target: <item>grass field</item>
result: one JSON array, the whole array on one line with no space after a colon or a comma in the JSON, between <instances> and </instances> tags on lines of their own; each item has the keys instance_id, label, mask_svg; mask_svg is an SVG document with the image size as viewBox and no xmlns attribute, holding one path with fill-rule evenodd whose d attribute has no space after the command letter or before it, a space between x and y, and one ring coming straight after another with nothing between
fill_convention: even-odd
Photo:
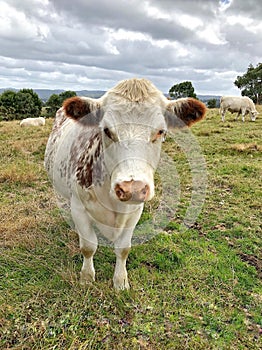
<instances>
[{"instance_id":1,"label":"grass field","mask_svg":"<svg viewBox=\"0 0 262 350\"><path fill-rule=\"evenodd\" d=\"M186 231L180 233L179 228L189 204L191 193L190 168L182 151L168 138L163 147L170 157L177 159L176 166L180 181L181 198L173 217L163 231L148 242L133 247L128 260L130 291L114 292L112 285L112 280L115 258L112 248L100 246L94 258L98 281L85 287L80 286L79 280L82 258L79 252L77 235L64 220L57 208L56 199L43 167L43 159L46 142L53 122L48 119L46 127L20 128L18 122L0 122L0 196L0 275L0 349L108 349L112 350L131 349L182 349L198 350L217 349L262 349L262 283L262 250L262 212L261 208L262 188L262 106L257 106L260 113L256 122L235 122L230 114L226 116L226 122L222 123L216 109L208 111L206 119L193 127L192 131L199 143L206 160L208 179L207 193L201 213L194 224Z\"/></svg>"}]
</instances>

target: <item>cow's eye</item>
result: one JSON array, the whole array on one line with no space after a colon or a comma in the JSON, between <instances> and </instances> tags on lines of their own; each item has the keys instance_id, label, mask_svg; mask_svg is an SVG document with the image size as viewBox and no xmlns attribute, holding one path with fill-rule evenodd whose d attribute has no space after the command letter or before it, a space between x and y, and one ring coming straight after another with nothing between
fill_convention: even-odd
<instances>
[{"instance_id":1,"label":"cow's eye","mask_svg":"<svg viewBox=\"0 0 262 350\"><path fill-rule=\"evenodd\" d=\"M163 129L162 129L158 130L158 132L156 134L155 133L152 139L152 142L155 142L160 138L166 134L166 131Z\"/></svg>"},{"instance_id":2,"label":"cow's eye","mask_svg":"<svg viewBox=\"0 0 262 350\"><path fill-rule=\"evenodd\" d=\"M161 129L162 130L159 130L157 135L160 136L164 134L165 134L165 130Z\"/></svg>"},{"instance_id":3,"label":"cow's eye","mask_svg":"<svg viewBox=\"0 0 262 350\"><path fill-rule=\"evenodd\" d=\"M115 132L110 130L108 127L105 127L103 130L106 136L114 142L117 142L118 140L118 138Z\"/></svg>"},{"instance_id":4,"label":"cow's eye","mask_svg":"<svg viewBox=\"0 0 262 350\"><path fill-rule=\"evenodd\" d=\"M104 128L104 133L111 139L112 139L112 135L109 129L110 128L105 127L107 128Z\"/></svg>"}]
</instances>

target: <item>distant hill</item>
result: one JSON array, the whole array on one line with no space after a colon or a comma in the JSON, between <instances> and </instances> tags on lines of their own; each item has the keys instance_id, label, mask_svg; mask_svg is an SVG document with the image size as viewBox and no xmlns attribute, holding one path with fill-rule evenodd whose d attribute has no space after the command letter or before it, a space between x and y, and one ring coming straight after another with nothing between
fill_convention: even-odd
<instances>
[{"instance_id":1,"label":"distant hill","mask_svg":"<svg viewBox=\"0 0 262 350\"><path fill-rule=\"evenodd\" d=\"M220 97L222 96L214 95L197 95L197 98L202 101L205 102L209 101L207 100L216 99L218 101L220 101Z\"/></svg>"},{"instance_id":2,"label":"distant hill","mask_svg":"<svg viewBox=\"0 0 262 350\"><path fill-rule=\"evenodd\" d=\"M59 94L63 92L67 90L60 89L56 89L52 90L48 89L33 89L38 95L40 99L44 102L46 102L52 94ZM79 96L84 96L94 98L98 98L105 94L107 92L103 90L80 90L75 93ZM204 102L206 102L211 99L215 99L219 101L220 100L220 96L212 95L197 95L198 99L199 99ZM19 91L19 89L9 88L0 88L0 94L7 90L18 91ZM165 96L168 96L167 92L166 94L165 92Z\"/></svg>"},{"instance_id":3,"label":"distant hill","mask_svg":"<svg viewBox=\"0 0 262 350\"><path fill-rule=\"evenodd\" d=\"M33 91L37 93L40 99L44 102L46 102L52 94L57 94L57 95L67 90L60 89L56 89L52 90L48 89L33 89ZM106 91L98 90L81 90L79 91L75 91L78 96L84 96L94 98L98 98L102 96ZM0 94L7 90L18 91L21 89L9 88L0 88Z\"/></svg>"},{"instance_id":4,"label":"distant hill","mask_svg":"<svg viewBox=\"0 0 262 350\"><path fill-rule=\"evenodd\" d=\"M76 91L77 95L80 96L84 96L94 98L98 98L105 94L106 92L107 91L99 90L82 90L80 91Z\"/></svg>"}]
</instances>

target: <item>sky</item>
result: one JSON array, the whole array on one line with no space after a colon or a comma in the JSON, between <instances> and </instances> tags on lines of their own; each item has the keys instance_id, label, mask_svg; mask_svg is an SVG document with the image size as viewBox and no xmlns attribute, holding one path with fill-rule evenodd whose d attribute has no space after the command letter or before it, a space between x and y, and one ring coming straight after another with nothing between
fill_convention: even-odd
<instances>
[{"instance_id":1,"label":"sky","mask_svg":"<svg viewBox=\"0 0 262 350\"><path fill-rule=\"evenodd\" d=\"M214 95L240 95L240 90L234 86L235 79L246 72L249 64L257 65L262 62L262 0L94 0L0 0L0 88L16 88L80 90L107 90L121 80L136 77L147 78L166 94L173 85L186 81L191 81L197 94Z\"/></svg>"}]
</instances>

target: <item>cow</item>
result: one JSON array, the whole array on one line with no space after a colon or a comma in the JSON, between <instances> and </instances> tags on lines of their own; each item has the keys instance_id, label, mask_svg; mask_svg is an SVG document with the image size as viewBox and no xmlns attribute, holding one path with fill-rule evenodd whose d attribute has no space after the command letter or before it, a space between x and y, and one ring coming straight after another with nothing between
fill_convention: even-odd
<instances>
[{"instance_id":1,"label":"cow","mask_svg":"<svg viewBox=\"0 0 262 350\"><path fill-rule=\"evenodd\" d=\"M20 124L21 127L36 126L44 126L45 124L45 118L41 117L37 117L39 118L26 118L21 121Z\"/></svg>"},{"instance_id":2,"label":"cow","mask_svg":"<svg viewBox=\"0 0 262 350\"><path fill-rule=\"evenodd\" d=\"M225 114L227 110L231 112L232 113L238 113L235 119L236 120L242 113L242 120L244 123L245 119L245 115L249 113L252 121L255 121L256 117L258 113L253 102L250 98L246 96L242 97L230 96L222 96L220 100L220 112L222 119L223 123L225 120Z\"/></svg>"},{"instance_id":3,"label":"cow","mask_svg":"<svg viewBox=\"0 0 262 350\"><path fill-rule=\"evenodd\" d=\"M83 263L80 275L80 283L85 284L89 281L95 281L95 271L93 263L93 257L96 251L98 243L97 233L98 231L113 244L116 257L116 261L113 279L114 288L120 290L129 288L126 263L131 246L131 242L133 231L142 213L145 202L153 198L154 194L154 174L160 158L161 144L168 129L188 127L204 118L206 111L205 104L193 98L184 98L174 101L168 101L164 95L149 80L138 78L133 78L120 82L101 97L97 99L76 96L66 100L61 108L57 111L53 127L46 146L44 165L57 194L64 199L71 212L71 217L75 229L79 236L80 250L83 256Z\"/></svg>"}]
</instances>

